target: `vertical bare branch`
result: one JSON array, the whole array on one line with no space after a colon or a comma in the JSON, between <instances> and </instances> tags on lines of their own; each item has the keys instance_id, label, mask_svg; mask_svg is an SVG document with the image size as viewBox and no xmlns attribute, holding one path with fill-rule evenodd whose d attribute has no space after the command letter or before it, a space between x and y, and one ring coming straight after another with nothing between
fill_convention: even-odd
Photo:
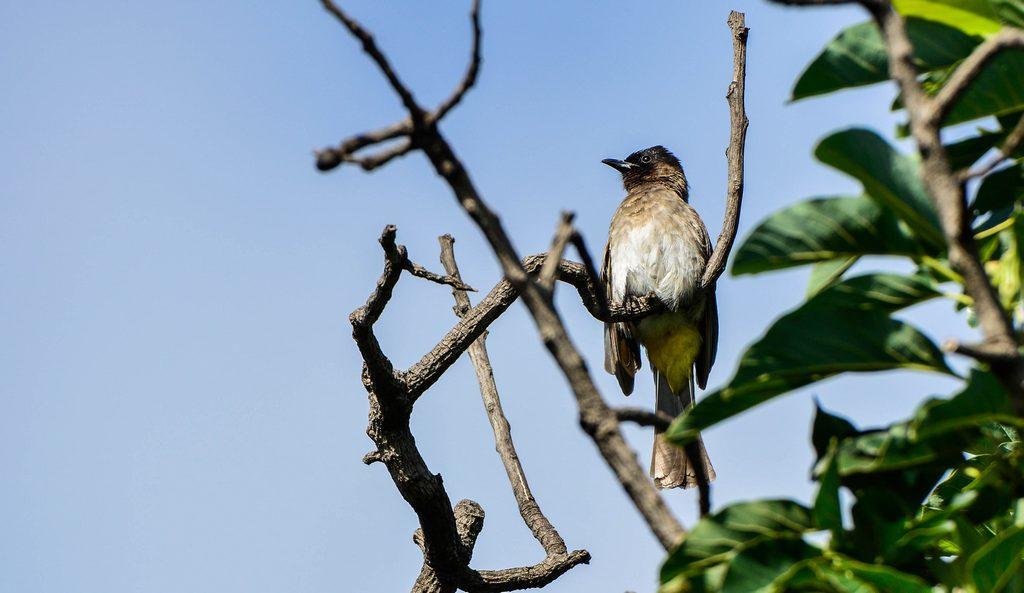
<instances>
[{"instance_id":1,"label":"vertical bare branch","mask_svg":"<svg viewBox=\"0 0 1024 593\"><path fill-rule=\"evenodd\" d=\"M364 52L373 60L387 80L394 91L400 98L403 105L410 114L413 129L423 127L425 114L423 109L417 103L411 92L399 78L389 61L377 46L373 36L339 7L331 0L321 0L322 6L340 22L344 25L351 34L360 41Z\"/></svg>"},{"instance_id":2,"label":"vertical bare branch","mask_svg":"<svg viewBox=\"0 0 1024 593\"><path fill-rule=\"evenodd\" d=\"M452 109L460 103L463 98L476 83L482 59L481 51L482 35L482 29L480 23L480 0L473 0L471 12L471 21L473 38L470 62L464 77L449 97L437 108L432 116L432 120L439 121Z\"/></svg>"},{"instance_id":3,"label":"vertical bare branch","mask_svg":"<svg viewBox=\"0 0 1024 593\"><path fill-rule=\"evenodd\" d=\"M566 248L572 239L575 233L572 223L574 218L574 213L568 212L563 212L553 240L551 248L544 262L537 280L538 285L548 292L552 292L558 271Z\"/></svg>"},{"instance_id":4,"label":"vertical bare branch","mask_svg":"<svg viewBox=\"0 0 1024 593\"><path fill-rule=\"evenodd\" d=\"M484 405L495 437L495 447L502 461L521 515L525 523L542 546L548 556L563 556L568 553L564 540L542 512L531 490L513 442L510 425L503 410L486 348L486 332L469 347L468 352L476 372ZM449 276L462 280L454 254L454 239L448 234L438 238L441 245L441 262ZM470 301L465 291L453 287L452 292L456 303L455 312L461 319L470 308Z\"/></svg>"},{"instance_id":5,"label":"vertical bare branch","mask_svg":"<svg viewBox=\"0 0 1024 593\"><path fill-rule=\"evenodd\" d=\"M746 134L749 123L745 109L746 42L749 29L745 25L745 14L731 10L727 23L732 33L733 49L733 79L726 94L730 115L730 141L726 152L728 165L728 181L726 207L723 225L713 251L708 261L701 283L702 289L706 290L713 286L724 270L737 233L744 188L744 163Z\"/></svg>"}]
</instances>

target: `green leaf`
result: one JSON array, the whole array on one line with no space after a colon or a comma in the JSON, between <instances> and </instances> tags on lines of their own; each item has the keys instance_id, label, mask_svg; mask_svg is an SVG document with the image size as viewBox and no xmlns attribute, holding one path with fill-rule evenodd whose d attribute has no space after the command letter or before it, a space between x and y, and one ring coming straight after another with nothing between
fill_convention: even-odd
<instances>
[{"instance_id":1,"label":"green leaf","mask_svg":"<svg viewBox=\"0 0 1024 593\"><path fill-rule=\"evenodd\" d=\"M989 0L994 11L1003 23L1018 28L1024 28L1024 1L1020 0Z\"/></svg>"},{"instance_id":2,"label":"green leaf","mask_svg":"<svg viewBox=\"0 0 1024 593\"><path fill-rule=\"evenodd\" d=\"M745 351L735 375L725 387L710 394L674 422L667 434L668 439L678 443L689 442L701 430L796 388L845 372L860 372L902 369L924 370L952 374L938 348L925 336L908 324L890 318L888 313L934 297L936 293L927 280L890 274L870 274L849 279L824 290L796 310L778 319L765 335Z\"/></svg>"},{"instance_id":3,"label":"green leaf","mask_svg":"<svg viewBox=\"0 0 1024 593\"><path fill-rule=\"evenodd\" d=\"M998 593L1003 590L1009 581L1017 572L1021 563L1021 555L1024 550L1024 529L1016 525L1005 530L984 545L968 559L968 572L977 591L987 593Z\"/></svg>"},{"instance_id":4,"label":"green leaf","mask_svg":"<svg viewBox=\"0 0 1024 593\"><path fill-rule=\"evenodd\" d=\"M987 0L893 0L893 6L903 17L917 17L941 23L960 30L967 34L988 36L998 32L1001 27L998 17Z\"/></svg>"},{"instance_id":5,"label":"green leaf","mask_svg":"<svg viewBox=\"0 0 1024 593\"><path fill-rule=\"evenodd\" d=\"M865 197L836 197L811 199L786 208L773 214L759 224L746 238L736 252L732 268L734 275L750 274L842 258L849 258L862 255L896 255L911 256L919 254L922 250L908 230L890 210Z\"/></svg>"},{"instance_id":6,"label":"green leaf","mask_svg":"<svg viewBox=\"0 0 1024 593\"><path fill-rule=\"evenodd\" d=\"M815 472L819 486L818 492L815 496L812 509L816 524L837 534L843 530L841 504L839 490L841 483L835 456L838 448L838 441L833 439L828 452L816 467Z\"/></svg>"},{"instance_id":7,"label":"green leaf","mask_svg":"<svg viewBox=\"0 0 1024 593\"><path fill-rule=\"evenodd\" d=\"M811 297L828 287L833 285L840 280L845 272L847 271L859 260L860 256L851 256L846 258L824 261L814 264L811 273L806 294L807 299Z\"/></svg>"},{"instance_id":8,"label":"green leaf","mask_svg":"<svg viewBox=\"0 0 1024 593\"><path fill-rule=\"evenodd\" d=\"M1001 169L986 176L978 190L977 195L971 207L977 214L991 212L1007 207L1024 200L1024 165L1017 163L1012 166Z\"/></svg>"},{"instance_id":9,"label":"green leaf","mask_svg":"<svg viewBox=\"0 0 1024 593\"><path fill-rule=\"evenodd\" d=\"M795 564L814 557L820 557L820 550L799 539L765 540L741 551L730 561L720 591L722 593L772 593L777 590L773 585L787 579Z\"/></svg>"},{"instance_id":10,"label":"green leaf","mask_svg":"<svg viewBox=\"0 0 1024 593\"><path fill-rule=\"evenodd\" d=\"M815 414L812 426L812 444L816 452L819 461L825 458L831 448L833 440L840 440L860 434L854 425L847 419L833 414L821 407L820 402L815 401Z\"/></svg>"},{"instance_id":11,"label":"green leaf","mask_svg":"<svg viewBox=\"0 0 1024 593\"><path fill-rule=\"evenodd\" d=\"M945 146L952 170L960 170L970 167L1005 138L1005 133L979 130L979 135L970 137L957 141Z\"/></svg>"},{"instance_id":12,"label":"green leaf","mask_svg":"<svg viewBox=\"0 0 1024 593\"><path fill-rule=\"evenodd\" d=\"M977 430L983 423L996 422L1020 426L1024 424L1024 419L1020 418L1014 413L1013 404L1009 396L994 376L987 372L974 368L964 389L948 400L932 399L920 407L910 425L910 435L917 441L945 436L949 433L966 429Z\"/></svg>"},{"instance_id":13,"label":"green leaf","mask_svg":"<svg viewBox=\"0 0 1024 593\"><path fill-rule=\"evenodd\" d=\"M824 290L807 302L805 306L824 308L836 308L893 312L925 301L941 295L931 280L922 276L906 276L889 273L872 273L849 278Z\"/></svg>"},{"instance_id":14,"label":"green leaf","mask_svg":"<svg viewBox=\"0 0 1024 593\"><path fill-rule=\"evenodd\" d=\"M840 476L888 472L932 464L939 462L945 463L962 459L961 442L957 440L921 441L910 438L908 427L903 424L896 424L885 430L866 433L844 441L839 445L836 456L837 468Z\"/></svg>"},{"instance_id":15,"label":"green leaf","mask_svg":"<svg viewBox=\"0 0 1024 593\"><path fill-rule=\"evenodd\" d=\"M819 160L857 179L864 185L865 193L879 203L889 208L908 224L916 235L934 247L942 247L943 240L937 217L919 175L919 165L916 159L899 154L879 135L869 130L855 128L835 133L823 139L816 148L815 155Z\"/></svg>"},{"instance_id":16,"label":"green leaf","mask_svg":"<svg viewBox=\"0 0 1024 593\"><path fill-rule=\"evenodd\" d=\"M996 116L1010 114L1024 109L1024 51L1016 50L1007 50L998 54L981 72L964 93L952 109L942 125L950 126L992 115Z\"/></svg>"},{"instance_id":17,"label":"green leaf","mask_svg":"<svg viewBox=\"0 0 1024 593\"><path fill-rule=\"evenodd\" d=\"M798 100L839 90L881 82L889 79L887 51L875 22L868 21L845 29L817 56L800 77L793 90L791 100ZM950 65L966 57L977 44L977 40L955 28L931 21L913 18L906 21L907 32L914 47L917 65L923 72Z\"/></svg>"},{"instance_id":18,"label":"green leaf","mask_svg":"<svg viewBox=\"0 0 1024 593\"><path fill-rule=\"evenodd\" d=\"M764 542L775 540L800 540L803 534L814 529L814 523L809 510L796 502L785 500L766 500L733 504L716 513L702 518L686 536L684 540L669 556L662 567L660 577L661 583L668 583L681 577L686 578L702 574L716 565L730 562L740 553Z\"/></svg>"},{"instance_id":19,"label":"green leaf","mask_svg":"<svg viewBox=\"0 0 1024 593\"><path fill-rule=\"evenodd\" d=\"M888 566L860 562L847 558L837 558L836 563L836 568L851 573L856 579L869 584L878 591L888 593L931 593L932 589L929 585L916 576L905 573Z\"/></svg>"}]
</instances>

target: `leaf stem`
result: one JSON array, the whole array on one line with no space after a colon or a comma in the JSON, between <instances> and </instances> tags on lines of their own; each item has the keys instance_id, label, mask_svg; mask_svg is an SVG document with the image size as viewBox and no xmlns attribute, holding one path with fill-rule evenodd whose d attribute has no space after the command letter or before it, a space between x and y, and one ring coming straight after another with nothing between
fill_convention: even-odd
<instances>
[{"instance_id":1,"label":"leaf stem","mask_svg":"<svg viewBox=\"0 0 1024 593\"><path fill-rule=\"evenodd\" d=\"M963 277L957 273L953 271L950 267L939 260L930 256L921 256L920 262L925 266L929 268L952 281L962 285L964 281Z\"/></svg>"}]
</instances>

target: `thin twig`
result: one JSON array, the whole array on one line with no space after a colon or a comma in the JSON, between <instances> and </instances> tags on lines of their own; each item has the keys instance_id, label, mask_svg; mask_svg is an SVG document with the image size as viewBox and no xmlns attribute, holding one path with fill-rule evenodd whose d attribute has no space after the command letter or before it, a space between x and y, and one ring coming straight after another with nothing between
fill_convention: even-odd
<instances>
[{"instance_id":1,"label":"thin twig","mask_svg":"<svg viewBox=\"0 0 1024 593\"><path fill-rule=\"evenodd\" d=\"M437 108L432 116L433 121L440 121L452 109L460 103L463 98L476 83L482 60L481 52L482 30L480 23L480 0L474 0L471 12L471 19L473 39L470 62L466 72L460 83L448 98Z\"/></svg>"},{"instance_id":2,"label":"thin twig","mask_svg":"<svg viewBox=\"0 0 1024 593\"><path fill-rule=\"evenodd\" d=\"M1008 355L998 347L994 348L984 342L975 344L969 343L964 343L954 339L950 339L942 344L942 349L946 352L955 353L960 355L969 357L984 363L999 365L1008 363L1013 361L1013 357Z\"/></svg>"},{"instance_id":3,"label":"thin twig","mask_svg":"<svg viewBox=\"0 0 1024 593\"><path fill-rule=\"evenodd\" d=\"M413 262L407 258L403 265L403 269L407 270L414 276L439 284L450 286L455 290L472 292L476 292L476 289L464 283L458 278L451 275L447 275L443 276L429 271L422 266Z\"/></svg>"},{"instance_id":4,"label":"thin twig","mask_svg":"<svg viewBox=\"0 0 1024 593\"><path fill-rule=\"evenodd\" d=\"M519 291L506 279L497 283L479 303L475 306L427 353L416 363L401 375L409 387L412 398L417 398L437 381L440 377L485 330L519 298ZM606 303L603 286L592 265L588 266L562 259L557 277L561 281L574 286L586 310L597 320L605 322L635 321L654 313L664 311L664 305L655 297L630 297L624 302ZM523 262L523 267L529 275L535 275L547 258L546 254L528 256ZM581 259L590 260L589 254L581 240L574 243L581 255Z\"/></svg>"},{"instance_id":5,"label":"thin twig","mask_svg":"<svg viewBox=\"0 0 1024 593\"><path fill-rule=\"evenodd\" d=\"M940 91L935 97L930 110L926 110L924 115L934 117L937 121L928 123L939 126L959 100L994 57L1006 49L1017 48L1024 48L1024 31L1010 27L1005 27L1000 32L977 47L953 72Z\"/></svg>"},{"instance_id":6,"label":"thin twig","mask_svg":"<svg viewBox=\"0 0 1024 593\"><path fill-rule=\"evenodd\" d=\"M314 152L317 168L321 171L329 171L344 162L351 162L355 153L367 147L386 142L404 136L409 136L413 129L411 119L407 118L398 123L373 131L355 135L341 142L338 146L324 149ZM366 170L371 170L376 167L371 167Z\"/></svg>"},{"instance_id":7,"label":"thin twig","mask_svg":"<svg viewBox=\"0 0 1024 593\"><path fill-rule=\"evenodd\" d=\"M371 171L388 163L395 158L401 157L411 152L415 149L413 142L409 139L405 139L394 146L374 154L368 156L360 157L349 154L343 156L343 161L359 165L365 171Z\"/></svg>"},{"instance_id":8,"label":"thin twig","mask_svg":"<svg viewBox=\"0 0 1024 593\"><path fill-rule=\"evenodd\" d=\"M970 179L983 177L989 174L1013 155L1024 142L1024 114L1018 120L1014 127L1007 136L1004 142L998 149L998 153L990 162L976 170L970 171L961 176L961 179L965 181Z\"/></svg>"},{"instance_id":9,"label":"thin twig","mask_svg":"<svg viewBox=\"0 0 1024 593\"><path fill-rule=\"evenodd\" d=\"M702 290L710 290L724 270L737 233L744 188L744 162L746 133L749 123L745 109L746 43L749 29L745 25L745 14L731 10L727 23L732 33L733 49L733 79L729 86L727 97L730 115L730 141L726 152L728 167L728 180L725 215L722 228L712 253L707 262L701 282Z\"/></svg>"},{"instance_id":10,"label":"thin twig","mask_svg":"<svg viewBox=\"0 0 1024 593\"><path fill-rule=\"evenodd\" d=\"M413 129L421 128L424 123L425 112L417 103L411 92L399 78L391 64L378 47L372 35L331 0L320 0L323 7L340 21L352 35L360 41L364 52L373 60L401 100L402 104L409 113Z\"/></svg>"},{"instance_id":11,"label":"thin twig","mask_svg":"<svg viewBox=\"0 0 1024 593\"><path fill-rule=\"evenodd\" d=\"M541 510L531 490L512 438L510 425L503 410L486 347L486 332L469 346L468 353L475 369L485 409L494 434L496 450L504 466L522 518L549 557L567 555L567 549L563 539ZM442 265L450 276L461 279L454 253L454 239L449 235L444 235L439 238ZM463 291L453 287L452 293L456 303L455 312L462 318L470 308L469 296Z\"/></svg>"},{"instance_id":12,"label":"thin twig","mask_svg":"<svg viewBox=\"0 0 1024 593\"><path fill-rule=\"evenodd\" d=\"M630 422L645 427L653 427L660 431L664 431L668 429L674 418L662 411L654 411L641 408L629 407L618 407L614 409L616 416L620 422Z\"/></svg>"},{"instance_id":13,"label":"thin twig","mask_svg":"<svg viewBox=\"0 0 1024 593\"><path fill-rule=\"evenodd\" d=\"M570 212L563 212L546 259L537 278L537 284L548 292L552 291L565 250L575 233L573 225L574 213Z\"/></svg>"}]
</instances>

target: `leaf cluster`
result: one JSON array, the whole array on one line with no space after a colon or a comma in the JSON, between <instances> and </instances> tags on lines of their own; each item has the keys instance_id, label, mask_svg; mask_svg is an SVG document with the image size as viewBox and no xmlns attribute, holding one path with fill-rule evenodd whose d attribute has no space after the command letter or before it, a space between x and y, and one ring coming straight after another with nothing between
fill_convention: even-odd
<instances>
[{"instance_id":1,"label":"leaf cluster","mask_svg":"<svg viewBox=\"0 0 1024 593\"><path fill-rule=\"evenodd\" d=\"M818 492L809 506L787 500L762 500L731 505L701 520L667 559L661 571L662 592L926 592L931 591L1024 592L1024 453L1018 433L1024 422L997 380L981 365L959 378L927 332L899 317L904 309L932 299L946 300L971 325L971 300L948 260L938 217L922 180L918 156L904 154L874 130L851 128L831 133L813 151L819 161L860 182L860 194L820 196L800 201L767 217L745 239L734 256L733 275L758 274L800 266L812 266L806 300L775 321L744 353L732 378L675 421L666 436L681 446L692 441L700 431L792 391L841 374L908 369L954 376L964 382L955 395L927 399L909 419L895 419L887 426L865 430L818 407L811 438L817 457L812 473ZM979 45L1005 27L1024 27L1024 0L894 0L893 5L904 18L926 91L938 93L953 70ZM990 278L1018 329L1022 320L1022 260L1024 249L1024 154L1019 149L1000 166L970 184L973 231ZM989 152L1001 146L1024 115L1024 51L1006 51L990 62L951 110L944 126L957 126L958 139L945 145L952 165L965 173ZM794 101L889 80L888 59L882 36L873 21L842 30L807 67L793 88ZM910 264L906 275L866 268L865 256L890 257ZM904 109L897 95L891 109Z\"/></svg>"}]
</instances>

